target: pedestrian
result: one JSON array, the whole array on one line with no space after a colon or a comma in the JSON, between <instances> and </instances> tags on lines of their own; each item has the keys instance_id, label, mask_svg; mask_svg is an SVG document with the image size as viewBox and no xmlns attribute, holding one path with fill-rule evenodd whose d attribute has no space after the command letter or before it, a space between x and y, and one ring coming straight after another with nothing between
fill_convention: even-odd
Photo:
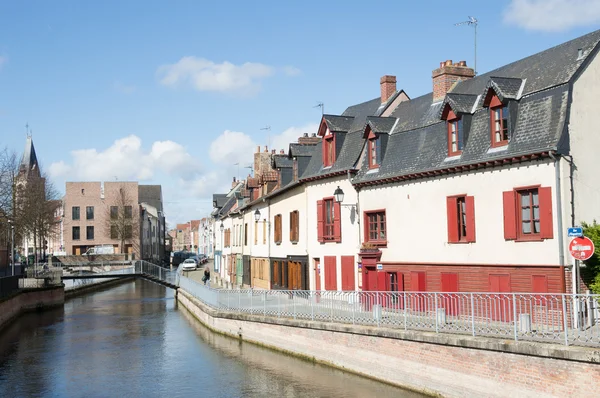
<instances>
[{"instance_id":1,"label":"pedestrian","mask_svg":"<svg viewBox=\"0 0 600 398\"><path fill-rule=\"evenodd\" d=\"M205 267L203 279L205 286L208 282L208 287L210 287L210 272L209 267Z\"/></svg>"}]
</instances>

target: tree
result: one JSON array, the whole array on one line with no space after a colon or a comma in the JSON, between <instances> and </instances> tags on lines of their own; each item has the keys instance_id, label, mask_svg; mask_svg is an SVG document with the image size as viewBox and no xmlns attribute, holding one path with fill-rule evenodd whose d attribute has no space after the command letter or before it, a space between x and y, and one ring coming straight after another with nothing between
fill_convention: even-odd
<instances>
[{"instance_id":1,"label":"tree","mask_svg":"<svg viewBox=\"0 0 600 398\"><path fill-rule=\"evenodd\" d=\"M595 246L595 251L591 258L585 261L585 267L581 268L581 277L595 294L600 294L600 225L594 220L592 224L582 223L583 231L585 236L592 240Z\"/></svg>"},{"instance_id":2,"label":"tree","mask_svg":"<svg viewBox=\"0 0 600 398\"><path fill-rule=\"evenodd\" d=\"M126 244L130 244L134 252L139 252L139 222L136 209L137 204L132 198L130 194L124 188L120 188L114 200L108 204L106 211L106 233L111 239L119 241L121 253L126 253Z\"/></svg>"}]
</instances>

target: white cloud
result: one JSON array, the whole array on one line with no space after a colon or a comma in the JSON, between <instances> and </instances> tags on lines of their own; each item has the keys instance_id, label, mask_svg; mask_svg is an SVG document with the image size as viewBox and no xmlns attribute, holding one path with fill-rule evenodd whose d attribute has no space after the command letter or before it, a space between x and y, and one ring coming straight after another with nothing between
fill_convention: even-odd
<instances>
[{"instance_id":1,"label":"white cloud","mask_svg":"<svg viewBox=\"0 0 600 398\"><path fill-rule=\"evenodd\" d=\"M596 0L512 0L504 12L504 22L510 24L516 25L529 30L548 31L562 31L581 26L586 26L600 22L600 1Z\"/></svg>"},{"instance_id":2,"label":"white cloud","mask_svg":"<svg viewBox=\"0 0 600 398\"><path fill-rule=\"evenodd\" d=\"M128 85L118 81L115 81L112 86L115 91L125 94L131 94L135 92L137 88L133 85Z\"/></svg>"},{"instance_id":3,"label":"white cloud","mask_svg":"<svg viewBox=\"0 0 600 398\"><path fill-rule=\"evenodd\" d=\"M134 134L124 138L116 140L110 147L100 151L93 149L83 149L72 151L70 162L61 161L50 164L49 171L51 177L73 181L132 180L144 181L152 179L158 171L172 175L176 175L182 178L188 178L199 172L199 162L188 153L183 146L172 141L157 141L153 143L149 151L142 148L142 140Z\"/></svg>"},{"instance_id":4,"label":"white cloud","mask_svg":"<svg viewBox=\"0 0 600 398\"><path fill-rule=\"evenodd\" d=\"M301 74L302 72L300 69L293 66L286 66L282 68L282 71L288 76L297 76Z\"/></svg>"},{"instance_id":5,"label":"white cloud","mask_svg":"<svg viewBox=\"0 0 600 398\"><path fill-rule=\"evenodd\" d=\"M275 68L264 64L247 62L238 66L226 61L219 64L203 58L188 56L182 58L176 63L159 67L158 72L160 83L170 87L177 87L183 84L188 84L198 91L234 92L240 94L252 94L260 90L261 81L275 73Z\"/></svg>"},{"instance_id":6,"label":"white cloud","mask_svg":"<svg viewBox=\"0 0 600 398\"><path fill-rule=\"evenodd\" d=\"M289 145L291 143L297 142L298 138L303 136L306 132L309 136L317 132L318 124L312 123L301 127L291 127L287 129L280 134L276 135L271 138L271 147L277 150L278 154L281 149L284 149L287 154Z\"/></svg>"},{"instance_id":7,"label":"white cloud","mask_svg":"<svg viewBox=\"0 0 600 398\"><path fill-rule=\"evenodd\" d=\"M212 161L216 164L225 166L232 165L239 162L241 168L249 164L253 161L253 155L257 146L249 135L242 132L238 132L226 130L210 144L210 156Z\"/></svg>"}]
</instances>

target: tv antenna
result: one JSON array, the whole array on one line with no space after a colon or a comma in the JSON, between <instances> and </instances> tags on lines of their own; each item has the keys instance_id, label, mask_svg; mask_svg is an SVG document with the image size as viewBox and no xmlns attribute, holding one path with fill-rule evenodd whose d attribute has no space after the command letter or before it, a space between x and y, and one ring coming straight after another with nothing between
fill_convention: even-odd
<instances>
[{"instance_id":1,"label":"tv antenna","mask_svg":"<svg viewBox=\"0 0 600 398\"><path fill-rule=\"evenodd\" d=\"M458 23L456 23L455 26L461 26L466 25L475 27L474 28L474 71L476 76L477 74L477 69L476 65L477 55L477 29L478 21L475 17L471 16L468 16L469 20Z\"/></svg>"},{"instance_id":2,"label":"tv antenna","mask_svg":"<svg viewBox=\"0 0 600 398\"><path fill-rule=\"evenodd\" d=\"M321 108L322 114L323 116L324 114L324 103L319 101L317 104L318 105L313 106L313 108L319 108L317 107Z\"/></svg>"},{"instance_id":3,"label":"tv antenna","mask_svg":"<svg viewBox=\"0 0 600 398\"><path fill-rule=\"evenodd\" d=\"M266 127L259 129L262 130L267 130L268 132L268 148L270 148L270 139L271 127L272 126L268 125Z\"/></svg>"},{"instance_id":4,"label":"tv antenna","mask_svg":"<svg viewBox=\"0 0 600 398\"><path fill-rule=\"evenodd\" d=\"M246 166L244 167L250 169L250 174L253 175L253 170L254 172L253 168L253 165L252 164L248 166Z\"/></svg>"}]
</instances>

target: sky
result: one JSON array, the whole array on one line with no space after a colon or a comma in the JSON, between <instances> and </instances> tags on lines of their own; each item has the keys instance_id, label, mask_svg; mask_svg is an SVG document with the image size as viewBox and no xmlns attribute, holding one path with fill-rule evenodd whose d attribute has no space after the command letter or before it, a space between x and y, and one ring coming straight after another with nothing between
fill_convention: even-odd
<instances>
[{"instance_id":1,"label":"sky","mask_svg":"<svg viewBox=\"0 0 600 398\"><path fill-rule=\"evenodd\" d=\"M512 0L493 2L471 1L338 1L231 1L227 2L134 0L122 1L0 1L0 147L22 154L29 125L41 167L61 192L67 181L133 181L162 185L167 219L170 224L205 217L212 209L212 193L226 193L234 177L246 178L257 146L284 149L304 133L316 133L322 110L316 104L322 101L326 113L340 114L346 107L378 97L380 76L397 75L397 86L413 98L432 91L431 71L448 59L474 64L474 28L453 24L477 17L477 72L483 73L600 28L600 0Z\"/></svg>"}]
</instances>

